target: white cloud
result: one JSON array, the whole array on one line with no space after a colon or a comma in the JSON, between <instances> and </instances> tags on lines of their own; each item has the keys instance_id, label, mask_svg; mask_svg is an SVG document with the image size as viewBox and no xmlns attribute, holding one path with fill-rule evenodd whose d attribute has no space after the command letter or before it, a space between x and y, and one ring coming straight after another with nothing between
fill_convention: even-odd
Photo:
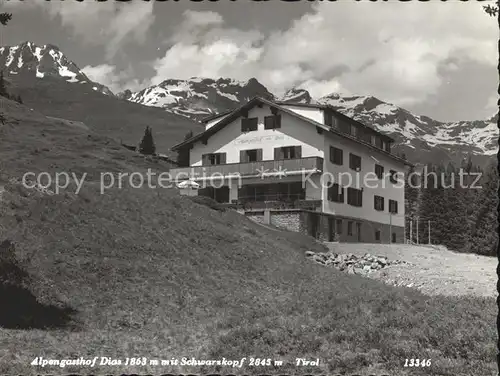
<instances>
[{"instance_id":1,"label":"white cloud","mask_svg":"<svg viewBox=\"0 0 500 376\"><path fill-rule=\"evenodd\" d=\"M259 45L263 39L263 35L257 31L244 31L222 27L222 17L214 12L203 12L185 11L184 19L176 32L167 42L172 45L166 52L164 57L153 62L152 65L156 71L155 77L151 80L153 84L157 84L168 78L175 78L186 79L194 76L209 77L227 77L248 79L245 69L252 70L258 65L263 50Z\"/></svg>"},{"instance_id":2,"label":"white cloud","mask_svg":"<svg viewBox=\"0 0 500 376\"><path fill-rule=\"evenodd\" d=\"M497 114L499 110L498 103L499 97L497 93L491 95L488 100L485 107L485 111L490 114L493 115Z\"/></svg>"},{"instance_id":3,"label":"white cloud","mask_svg":"<svg viewBox=\"0 0 500 376\"><path fill-rule=\"evenodd\" d=\"M300 86L310 90L312 95L317 97L333 91L375 95L401 105L423 102L437 92L442 83L439 67L446 66L450 69L460 69L460 62L470 60L489 65L495 65L497 61L496 50L498 31L495 20L484 13L481 4L471 2L449 3L438 2L422 4L417 2L407 3L338 2L334 3L316 3L312 12L295 21L289 29L265 36L257 31L244 31L226 27L221 16L214 12L186 12L182 24L168 42L170 46L165 55L152 64L157 73L153 83L158 83L167 78L188 78L194 76L218 77L223 76L244 80L255 76L272 91L280 93L293 86Z\"/></svg>"},{"instance_id":4,"label":"white cloud","mask_svg":"<svg viewBox=\"0 0 500 376\"><path fill-rule=\"evenodd\" d=\"M144 42L147 32L154 21L153 2L136 1L128 3L121 3L113 1L96 4L92 1L80 2L72 2L33 0L21 2L12 0L5 5L9 7L40 7L53 18L59 18L63 26L71 30L73 34L88 44L105 46L107 60L111 59L124 44L131 39L139 43Z\"/></svg>"},{"instance_id":5,"label":"white cloud","mask_svg":"<svg viewBox=\"0 0 500 376\"><path fill-rule=\"evenodd\" d=\"M118 71L114 65L104 64L94 66L85 66L82 70L91 80L107 86L113 93L118 93L127 89L131 90L132 92L140 90L150 85L150 81L140 81L134 78L133 70L130 68L126 70Z\"/></svg>"}]
</instances>

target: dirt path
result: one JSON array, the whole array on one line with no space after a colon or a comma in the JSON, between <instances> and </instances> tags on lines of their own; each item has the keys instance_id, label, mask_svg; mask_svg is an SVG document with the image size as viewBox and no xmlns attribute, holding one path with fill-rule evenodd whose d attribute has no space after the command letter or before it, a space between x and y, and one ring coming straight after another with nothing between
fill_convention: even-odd
<instances>
[{"instance_id":1,"label":"dirt path","mask_svg":"<svg viewBox=\"0 0 500 376\"><path fill-rule=\"evenodd\" d=\"M446 250L422 246L400 244L396 245L384 244L343 244L325 243L330 250L339 254L346 254L350 253L357 256L361 256L367 253L377 256L385 256L390 260L400 260L409 262L409 265L402 264L389 266L378 271L371 272L368 276L385 282L394 285L416 288L428 295L446 295L450 296L469 295L488 297L497 297L496 287L497 279L496 268L498 262L496 258L467 254L456 253Z\"/></svg>"}]
</instances>

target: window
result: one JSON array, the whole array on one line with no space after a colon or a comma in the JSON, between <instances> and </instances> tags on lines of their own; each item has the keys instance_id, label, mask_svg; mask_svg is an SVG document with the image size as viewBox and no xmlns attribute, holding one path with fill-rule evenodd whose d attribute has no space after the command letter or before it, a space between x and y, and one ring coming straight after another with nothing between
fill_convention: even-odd
<instances>
[{"instance_id":1,"label":"window","mask_svg":"<svg viewBox=\"0 0 500 376\"><path fill-rule=\"evenodd\" d=\"M395 214L399 213L398 212L398 202L394 200L389 200L389 212Z\"/></svg>"},{"instance_id":2,"label":"window","mask_svg":"<svg viewBox=\"0 0 500 376\"><path fill-rule=\"evenodd\" d=\"M384 150L386 150L386 145L387 145L386 141L382 141L382 147L380 147Z\"/></svg>"},{"instance_id":3,"label":"window","mask_svg":"<svg viewBox=\"0 0 500 376\"><path fill-rule=\"evenodd\" d=\"M264 119L264 129L273 129L280 128L281 126L281 115L275 115L271 116L266 116Z\"/></svg>"},{"instance_id":4,"label":"window","mask_svg":"<svg viewBox=\"0 0 500 376\"><path fill-rule=\"evenodd\" d=\"M375 195L374 198L374 206L375 210L382 211L384 210L384 197L379 196Z\"/></svg>"},{"instance_id":5,"label":"window","mask_svg":"<svg viewBox=\"0 0 500 376\"><path fill-rule=\"evenodd\" d=\"M202 165L214 165L225 164L226 162L226 153L215 153L211 154L203 154L202 157Z\"/></svg>"},{"instance_id":6,"label":"window","mask_svg":"<svg viewBox=\"0 0 500 376\"><path fill-rule=\"evenodd\" d=\"M392 145L388 142L387 142L384 149L385 151L390 153L390 145Z\"/></svg>"},{"instance_id":7,"label":"window","mask_svg":"<svg viewBox=\"0 0 500 376\"><path fill-rule=\"evenodd\" d=\"M392 240L391 238L392 242L392 243L396 243L396 233L392 233Z\"/></svg>"},{"instance_id":8,"label":"window","mask_svg":"<svg viewBox=\"0 0 500 376\"><path fill-rule=\"evenodd\" d=\"M337 128L338 124L338 120L333 115L330 111L324 111L324 124L333 128Z\"/></svg>"},{"instance_id":9,"label":"window","mask_svg":"<svg viewBox=\"0 0 500 376\"><path fill-rule=\"evenodd\" d=\"M341 219L337 219L336 222L336 233L338 234L342 234L342 221Z\"/></svg>"},{"instance_id":10,"label":"window","mask_svg":"<svg viewBox=\"0 0 500 376\"><path fill-rule=\"evenodd\" d=\"M361 168L361 157L351 153L349 155L349 167L354 170L359 171Z\"/></svg>"},{"instance_id":11,"label":"window","mask_svg":"<svg viewBox=\"0 0 500 376\"><path fill-rule=\"evenodd\" d=\"M353 234L353 222L351 221L348 222L348 227L347 231L349 236L352 236Z\"/></svg>"},{"instance_id":12,"label":"window","mask_svg":"<svg viewBox=\"0 0 500 376\"><path fill-rule=\"evenodd\" d=\"M331 163L338 165L342 165L343 163L343 153L342 149L337 148L332 146L330 146L330 159Z\"/></svg>"},{"instance_id":13,"label":"window","mask_svg":"<svg viewBox=\"0 0 500 376\"><path fill-rule=\"evenodd\" d=\"M362 190L353 188L348 188L347 191L347 203L353 206L360 207L362 206Z\"/></svg>"},{"instance_id":14,"label":"window","mask_svg":"<svg viewBox=\"0 0 500 376\"><path fill-rule=\"evenodd\" d=\"M354 125L350 125L350 135L354 137L357 137L358 133L358 128Z\"/></svg>"},{"instance_id":15,"label":"window","mask_svg":"<svg viewBox=\"0 0 500 376\"><path fill-rule=\"evenodd\" d=\"M390 170L390 182L393 183L397 183L396 174L398 173L394 170Z\"/></svg>"},{"instance_id":16,"label":"window","mask_svg":"<svg viewBox=\"0 0 500 376\"><path fill-rule=\"evenodd\" d=\"M331 117L331 122L330 126L333 128L338 128L338 125L339 121L336 117L332 116Z\"/></svg>"},{"instance_id":17,"label":"window","mask_svg":"<svg viewBox=\"0 0 500 376\"><path fill-rule=\"evenodd\" d=\"M334 184L328 188L328 199L329 201L343 203L344 201L344 188L340 187L340 185L336 183Z\"/></svg>"},{"instance_id":18,"label":"window","mask_svg":"<svg viewBox=\"0 0 500 376\"><path fill-rule=\"evenodd\" d=\"M274 154L275 160L290 159L296 159L301 158L301 146L289 146L287 147L275 148L274 150Z\"/></svg>"},{"instance_id":19,"label":"window","mask_svg":"<svg viewBox=\"0 0 500 376\"><path fill-rule=\"evenodd\" d=\"M253 162L262 161L262 149L255 149L251 150L244 150L240 151L240 163L246 163Z\"/></svg>"},{"instance_id":20,"label":"window","mask_svg":"<svg viewBox=\"0 0 500 376\"><path fill-rule=\"evenodd\" d=\"M376 241L380 241L381 239L381 234L380 230L376 230L375 233L375 239Z\"/></svg>"},{"instance_id":21,"label":"window","mask_svg":"<svg viewBox=\"0 0 500 376\"><path fill-rule=\"evenodd\" d=\"M350 124L347 123L343 121L342 120L339 124L338 128L341 132L345 133L350 134L351 131Z\"/></svg>"},{"instance_id":22,"label":"window","mask_svg":"<svg viewBox=\"0 0 500 376\"><path fill-rule=\"evenodd\" d=\"M376 141L377 137L375 135L371 135L371 144L374 146L376 146Z\"/></svg>"},{"instance_id":23,"label":"window","mask_svg":"<svg viewBox=\"0 0 500 376\"><path fill-rule=\"evenodd\" d=\"M376 164L375 167L375 173L379 179L383 179L384 169L384 167L380 165Z\"/></svg>"},{"instance_id":24,"label":"window","mask_svg":"<svg viewBox=\"0 0 500 376\"><path fill-rule=\"evenodd\" d=\"M258 128L258 118L243 118L241 121L241 128L242 132L256 131Z\"/></svg>"}]
</instances>

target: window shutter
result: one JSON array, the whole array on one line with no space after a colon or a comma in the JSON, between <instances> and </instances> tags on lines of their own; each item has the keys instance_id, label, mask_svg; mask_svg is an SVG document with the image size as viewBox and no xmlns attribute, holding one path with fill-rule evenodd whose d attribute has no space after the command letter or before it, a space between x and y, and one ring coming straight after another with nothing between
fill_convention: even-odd
<instances>
[{"instance_id":1,"label":"window shutter","mask_svg":"<svg viewBox=\"0 0 500 376\"><path fill-rule=\"evenodd\" d=\"M274 151L274 160L278 160L282 159L282 149L280 148L275 148Z\"/></svg>"},{"instance_id":2,"label":"window shutter","mask_svg":"<svg viewBox=\"0 0 500 376\"><path fill-rule=\"evenodd\" d=\"M247 155L245 150L241 150L240 153L240 163L246 163L247 161Z\"/></svg>"},{"instance_id":3,"label":"window shutter","mask_svg":"<svg viewBox=\"0 0 500 376\"><path fill-rule=\"evenodd\" d=\"M202 157L202 165L204 166L209 164L209 154L203 154Z\"/></svg>"},{"instance_id":4,"label":"window shutter","mask_svg":"<svg viewBox=\"0 0 500 376\"><path fill-rule=\"evenodd\" d=\"M257 161L262 161L263 159L263 150L261 149L257 149Z\"/></svg>"},{"instance_id":5,"label":"window shutter","mask_svg":"<svg viewBox=\"0 0 500 376\"><path fill-rule=\"evenodd\" d=\"M220 164L226 164L226 154L228 153L220 153Z\"/></svg>"},{"instance_id":6,"label":"window shutter","mask_svg":"<svg viewBox=\"0 0 500 376\"><path fill-rule=\"evenodd\" d=\"M301 158L301 146L295 146L295 158Z\"/></svg>"}]
</instances>

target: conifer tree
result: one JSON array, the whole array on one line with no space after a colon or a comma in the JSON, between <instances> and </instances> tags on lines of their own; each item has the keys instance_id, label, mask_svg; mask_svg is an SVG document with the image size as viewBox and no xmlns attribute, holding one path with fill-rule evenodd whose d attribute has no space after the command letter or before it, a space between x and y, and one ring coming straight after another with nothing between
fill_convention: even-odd
<instances>
[{"instance_id":1,"label":"conifer tree","mask_svg":"<svg viewBox=\"0 0 500 376\"><path fill-rule=\"evenodd\" d=\"M0 13L0 23L5 26L7 25L8 21L10 21L12 18L12 14L3 12L5 13Z\"/></svg>"},{"instance_id":2,"label":"conifer tree","mask_svg":"<svg viewBox=\"0 0 500 376\"><path fill-rule=\"evenodd\" d=\"M466 198L467 196L467 191L460 179L459 169L456 169L453 165L449 165L447 177L451 187L449 188L445 188L445 200L443 203L444 208L448 213L448 217L445 226L446 232L442 241L447 247L455 251L466 251L466 248L469 243L469 234L470 230L468 220L468 211Z\"/></svg>"},{"instance_id":3,"label":"conifer tree","mask_svg":"<svg viewBox=\"0 0 500 376\"><path fill-rule=\"evenodd\" d=\"M445 167L441 165L437 166L428 163L427 168L422 177L422 181L420 193L421 201L419 206L418 215L420 220L419 225L419 242L426 242L429 236L427 222L431 220L431 242L434 244L442 244L446 238L447 228L447 221L449 214L446 209L445 198L446 193L442 183L446 183L446 179L442 179L445 175ZM416 224L414 224L414 230L416 234Z\"/></svg>"},{"instance_id":4,"label":"conifer tree","mask_svg":"<svg viewBox=\"0 0 500 376\"><path fill-rule=\"evenodd\" d=\"M405 209L406 217L411 219L415 217L418 211L419 199L419 189L418 187L420 182L416 173L414 166L411 166L405 178L405 188L404 186L405 194ZM409 233L410 228L409 225L410 221L406 221L406 233L408 234L408 238L410 238ZM410 239L413 241L415 239Z\"/></svg>"},{"instance_id":5,"label":"conifer tree","mask_svg":"<svg viewBox=\"0 0 500 376\"><path fill-rule=\"evenodd\" d=\"M470 251L478 254L492 256L496 255L498 239L498 223L497 219L498 191L499 181L496 161L489 165L485 173L481 182L481 188L478 193L477 212L476 210L474 225L472 229L470 247Z\"/></svg>"},{"instance_id":6,"label":"conifer tree","mask_svg":"<svg viewBox=\"0 0 500 376\"><path fill-rule=\"evenodd\" d=\"M8 98L9 98L6 87L5 82L3 71L0 71L0 96L2 96Z\"/></svg>"},{"instance_id":7,"label":"conifer tree","mask_svg":"<svg viewBox=\"0 0 500 376\"><path fill-rule=\"evenodd\" d=\"M139 152L146 155L154 155L156 150L155 146L151 129L149 126L147 126L139 147Z\"/></svg>"}]
</instances>

